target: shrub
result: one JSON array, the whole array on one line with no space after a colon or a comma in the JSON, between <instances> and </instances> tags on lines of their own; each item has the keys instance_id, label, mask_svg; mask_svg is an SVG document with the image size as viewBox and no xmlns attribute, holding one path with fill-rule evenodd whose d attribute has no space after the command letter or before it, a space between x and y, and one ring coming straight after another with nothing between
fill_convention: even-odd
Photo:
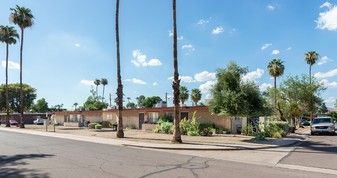
<instances>
[{"instance_id":1,"label":"shrub","mask_svg":"<svg viewBox=\"0 0 337 178\"><path fill-rule=\"evenodd\" d=\"M102 125L98 124L96 124L95 127L95 129L102 129Z\"/></svg>"},{"instance_id":2,"label":"shrub","mask_svg":"<svg viewBox=\"0 0 337 178\"><path fill-rule=\"evenodd\" d=\"M213 133L213 128L214 130L213 125L214 124L208 123L204 123L199 125L200 135L205 136L211 136Z\"/></svg>"},{"instance_id":3,"label":"shrub","mask_svg":"<svg viewBox=\"0 0 337 178\"><path fill-rule=\"evenodd\" d=\"M169 122L163 122L161 125L161 129L164 133L169 134L173 134L173 123Z\"/></svg>"},{"instance_id":4,"label":"shrub","mask_svg":"<svg viewBox=\"0 0 337 178\"><path fill-rule=\"evenodd\" d=\"M199 127L200 125L195 116L196 112L194 112L191 120L189 120L185 118L181 120L179 124L180 130L182 135L197 136L201 134L199 134L200 130Z\"/></svg>"},{"instance_id":5,"label":"shrub","mask_svg":"<svg viewBox=\"0 0 337 178\"><path fill-rule=\"evenodd\" d=\"M191 130L191 125L189 121L185 118L181 120L179 124L181 134L183 135L187 135L188 131Z\"/></svg>"},{"instance_id":6,"label":"shrub","mask_svg":"<svg viewBox=\"0 0 337 178\"><path fill-rule=\"evenodd\" d=\"M287 135L289 133L290 129L289 124L286 122L276 121L273 121L269 122L264 130L264 136L267 137L280 138Z\"/></svg>"},{"instance_id":7,"label":"shrub","mask_svg":"<svg viewBox=\"0 0 337 178\"><path fill-rule=\"evenodd\" d=\"M258 129L257 127L253 127L253 126L249 124L250 125L245 126L247 127L242 127L241 132L242 135L255 136L256 134L256 130Z\"/></svg>"},{"instance_id":8,"label":"shrub","mask_svg":"<svg viewBox=\"0 0 337 178\"><path fill-rule=\"evenodd\" d=\"M216 133L219 134L223 134L224 130L224 128L223 128L219 127L221 128L216 128Z\"/></svg>"},{"instance_id":9,"label":"shrub","mask_svg":"<svg viewBox=\"0 0 337 178\"><path fill-rule=\"evenodd\" d=\"M112 128L112 123L109 121L102 121L102 123L101 124L103 128Z\"/></svg>"},{"instance_id":10,"label":"shrub","mask_svg":"<svg viewBox=\"0 0 337 178\"><path fill-rule=\"evenodd\" d=\"M199 134L200 136L199 131L188 131L187 134L189 136L199 136Z\"/></svg>"},{"instance_id":11,"label":"shrub","mask_svg":"<svg viewBox=\"0 0 337 178\"><path fill-rule=\"evenodd\" d=\"M90 123L89 125L88 123L88 128L91 129L95 129L95 126L99 123Z\"/></svg>"},{"instance_id":12,"label":"shrub","mask_svg":"<svg viewBox=\"0 0 337 178\"><path fill-rule=\"evenodd\" d=\"M126 130L129 130L137 128L132 124L127 124L125 127Z\"/></svg>"}]
</instances>

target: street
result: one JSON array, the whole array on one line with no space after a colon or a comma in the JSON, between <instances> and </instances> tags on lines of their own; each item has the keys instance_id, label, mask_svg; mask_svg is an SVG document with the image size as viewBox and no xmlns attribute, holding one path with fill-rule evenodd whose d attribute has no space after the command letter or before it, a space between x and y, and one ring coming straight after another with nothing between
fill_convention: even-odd
<instances>
[{"instance_id":1,"label":"street","mask_svg":"<svg viewBox=\"0 0 337 178\"><path fill-rule=\"evenodd\" d=\"M336 177L336 174L324 174L317 171L312 172L289 168L284 168L277 166L277 162L281 160L282 165L289 165L294 164L306 166L315 166L337 171L332 162L331 164L325 166L309 164L310 160L300 160L304 157L312 157L313 159L317 156L323 155L330 158L326 161L336 160L336 136L315 136L310 138L307 142L302 143L301 148L296 149L292 148L283 148L266 150L236 151L161 151L145 149L136 149L123 146L117 146L78 141L19 133L0 131L0 177ZM322 146L329 144L331 148L324 150L309 151L305 150L314 146L310 142L323 141L325 137L329 138L329 140L318 144ZM260 164L253 160L258 160L262 157L261 161L272 159L277 154L279 160L274 159L275 164ZM232 159L230 155L240 157L251 157L251 161L238 160ZM310 154L310 156L300 156L303 154ZM293 150L293 153L287 154ZM309 148L305 148L307 144Z\"/></svg>"}]
</instances>

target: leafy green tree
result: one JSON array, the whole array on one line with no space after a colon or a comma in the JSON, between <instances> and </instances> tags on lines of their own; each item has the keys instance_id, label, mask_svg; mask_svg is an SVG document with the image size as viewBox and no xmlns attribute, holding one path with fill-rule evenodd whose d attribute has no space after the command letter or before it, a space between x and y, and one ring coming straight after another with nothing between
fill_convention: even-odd
<instances>
[{"instance_id":1,"label":"leafy green tree","mask_svg":"<svg viewBox=\"0 0 337 178\"><path fill-rule=\"evenodd\" d=\"M83 105L84 108L88 108L90 110L99 110L106 109L108 107L108 103L102 102L99 100L99 96L98 98L97 95L94 90L92 90L90 91L92 95L88 97L84 104Z\"/></svg>"},{"instance_id":2,"label":"leafy green tree","mask_svg":"<svg viewBox=\"0 0 337 178\"><path fill-rule=\"evenodd\" d=\"M140 95L140 96L136 98L138 107L140 108L144 108L144 106L142 104L144 99L145 101L146 97L144 95Z\"/></svg>"},{"instance_id":3,"label":"leafy green tree","mask_svg":"<svg viewBox=\"0 0 337 178\"><path fill-rule=\"evenodd\" d=\"M11 22L19 26L21 30L21 38L20 43L21 41L20 50L20 103L23 103L21 104L20 113L20 128L24 128L23 116L25 107L23 86L22 79L22 69L23 65L22 60L23 49L24 35L24 30L29 27L31 27L34 23L34 17L30 9L29 8L21 7L17 5L16 6L15 8L10 8L11 12L10 19Z\"/></svg>"},{"instance_id":4,"label":"leafy green tree","mask_svg":"<svg viewBox=\"0 0 337 178\"><path fill-rule=\"evenodd\" d=\"M13 84L8 84L9 108L10 112L19 112L21 111L20 98L20 85L19 83L15 83ZM22 84L23 88L24 104L24 110L27 111L30 109L33 103L33 102L36 98L36 89L35 89L30 86L26 84ZM5 96L6 86L2 84L1 86L0 84L0 98L5 98ZM3 111L4 111L6 107L6 103L5 100L0 100L0 110Z\"/></svg>"},{"instance_id":5,"label":"leafy green tree","mask_svg":"<svg viewBox=\"0 0 337 178\"><path fill-rule=\"evenodd\" d=\"M180 89L180 93L179 98L182 104L183 106L186 100L187 101L189 97L189 89L188 91L187 87L183 86L180 86L179 91Z\"/></svg>"},{"instance_id":6,"label":"leafy green tree","mask_svg":"<svg viewBox=\"0 0 337 178\"><path fill-rule=\"evenodd\" d=\"M196 88L194 89L192 89L191 94L191 98L195 106L197 106L199 101L201 100L202 96L200 89Z\"/></svg>"},{"instance_id":7,"label":"leafy green tree","mask_svg":"<svg viewBox=\"0 0 337 178\"><path fill-rule=\"evenodd\" d=\"M120 55L120 51L119 34L119 0L116 0L116 12L115 21L116 27L115 25L116 37L116 45L117 63L117 91L118 105L117 103L118 109L118 120L117 135L116 133L117 138L124 138L123 123L122 110L123 112L123 87L121 77Z\"/></svg>"},{"instance_id":8,"label":"leafy green tree","mask_svg":"<svg viewBox=\"0 0 337 178\"><path fill-rule=\"evenodd\" d=\"M147 97L147 98L143 100L141 105L145 108L152 108L159 102L163 100L158 96L153 96L151 97Z\"/></svg>"},{"instance_id":9,"label":"leafy green tree","mask_svg":"<svg viewBox=\"0 0 337 178\"><path fill-rule=\"evenodd\" d=\"M108 80L106 78L102 78L101 80L101 84L103 85L102 100L102 103L104 98L105 98L104 94L105 96L105 86L108 85Z\"/></svg>"},{"instance_id":10,"label":"leafy green tree","mask_svg":"<svg viewBox=\"0 0 337 178\"><path fill-rule=\"evenodd\" d=\"M136 104L132 102L128 102L126 106L128 108L136 108Z\"/></svg>"},{"instance_id":11,"label":"leafy green tree","mask_svg":"<svg viewBox=\"0 0 337 178\"><path fill-rule=\"evenodd\" d=\"M320 106L318 110L318 112L323 114L328 112L328 109L325 103L323 102Z\"/></svg>"},{"instance_id":12,"label":"leafy green tree","mask_svg":"<svg viewBox=\"0 0 337 178\"><path fill-rule=\"evenodd\" d=\"M180 84L178 68L178 57L177 38L177 29L176 10L176 0L172 0L172 7L173 27L173 54L174 78L172 86L173 88L174 96L173 100L174 108L174 112L173 116L174 120L174 124L173 137L171 142L174 143L182 143L181 134L179 124L181 119L180 116L180 110L179 100L180 92L179 88Z\"/></svg>"},{"instance_id":13,"label":"leafy green tree","mask_svg":"<svg viewBox=\"0 0 337 178\"><path fill-rule=\"evenodd\" d=\"M280 85L280 90L279 94L281 106L281 110L283 110L287 118L291 118L293 122L293 126L296 128L302 116L309 107L309 102L313 101L317 107L315 108L317 112L318 106L322 104L322 100L319 96L321 92L326 89L318 82L314 80L312 84L314 90L312 91L307 89L308 87L308 78L304 75L300 76L288 76ZM315 94L313 98L308 97L311 93Z\"/></svg>"},{"instance_id":14,"label":"leafy green tree","mask_svg":"<svg viewBox=\"0 0 337 178\"><path fill-rule=\"evenodd\" d=\"M45 99L46 98L44 98L37 100L37 102L36 103L31 106L33 107L31 107L33 112L39 113L43 113L48 112L48 104Z\"/></svg>"},{"instance_id":15,"label":"leafy green tree","mask_svg":"<svg viewBox=\"0 0 337 178\"><path fill-rule=\"evenodd\" d=\"M5 71L6 79L6 127L10 127L9 118L9 106L8 87L8 63L9 49L9 45L12 44L16 44L17 40L19 37L18 33L17 32L14 28L15 27L3 26L1 24L0 29L0 41L6 43L6 73Z\"/></svg>"},{"instance_id":16,"label":"leafy green tree","mask_svg":"<svg viewBox=\"0 0 337 178\"><path fill-rule=\"evenodd\" d=\"M240 116L255 116L264 111L264 101L259 91L258 86L254 83L243 82L241 79L242 76L247 73L248 70L245 66L244 68L239 66L234 62L230 62L226 68L222 68L218 69L216 74L217 82L211 90L212 98L209 103L211 112L219 115Z\"/></svg>"}]
</instances>

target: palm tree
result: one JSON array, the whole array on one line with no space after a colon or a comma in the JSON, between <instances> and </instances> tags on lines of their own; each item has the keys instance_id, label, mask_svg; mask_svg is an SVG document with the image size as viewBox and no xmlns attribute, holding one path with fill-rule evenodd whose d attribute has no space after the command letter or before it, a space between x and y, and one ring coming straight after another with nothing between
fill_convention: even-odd
<instances>
[{"instance_id":1,"label":"palm tree","mask_svg":"<svg viewBox=\"0 0 337 178\"><path fill-rule=\"evenodd\" d=\"M116 27L115 25L116 35L116 45L117 63L117 81L118 85L117 89L117 93L118 115L118 120L117 135L116 133L117 138L124 138L123 123L122 113L123 109L123 87L121 77L120 57L120 52L119 33L119 0L116 0L116 12L115 19Z\"/></svg>"},{"instance_id":2,"label":"palm tree","mask_svg":"<svg viewBox=\"0 0 337 178\"><path fill-rule=\"evenodd\" d=\"M11 12L10 19L11 22L19 26L21 30L21 36L20 43L21 41L20 50L20 128L24 128L23 116L24 104L23 88L22 81L22 65L23 65L22 61L22 57L24 37L24 32L25 28L30 27L34 24L34 16L33 16L31 11L29 8L21 7L17 5L16 4L16 8L10 8Z\"/></svg>"},{"instance_id":3,"label":"palm tree","mask_svg":"<svg viewBox=\"0 0 337 178\"><path fill-rule=\"evenodd\" d=\"M309 78L310 82L309 82L311 86L311 68L313 64L316 64L314 63L318 60L319 54L314 51L310 51L304 54L306 55L304 57L307 63L308 65L309 63Z\"/></svg>"},{"instance_id":4,"label":"palm tree","mask_svg":"<svg viewBox=\"0 0 337 178\"><path fill-rule=\"evenodd\" d=\"M173 101L174 105L174 125L173 138L171 142L172 143L182 143L181 134L179 126L180 121L179 98L180 92L179 90L180 82L178 70L178 62L177 44L177 34L176 15L176 0L172 0L172 4L173 22L173 53L174 73L174 80L172 85L174 93L174 97Z\"/></svg>"},{"instance_id":5,"label":"palm tree","mask_svg":"<svg viewBox=\"0 0 337 178\"><path fill-rule=\"evenodd\" d=\"M105 90L105 86L108 84L108 80L106 78L102 78L101 81L101 83L103 86L102 101L103 102Z\"/></svg>"},{"instance_id":6,"label":"palm tree","mask_svg":"<svg viewBox=\"0 0 337 178\"><path fill-rule=\"evenodd\" d=\"M310 91L312 86L311 85L312 81L311 70L312 65L318 60L319 54L314 51L310 51L304 54L306 55L304 57L307 63L308 65L309 63L309 79ZM309 103L310 101L309 105L310 115L310 121L312 118L313 107L312 100L313 94L312 92L310 98Z\"/></svg>"},{"instance_id":7,"label":"palm tree","mask_svg":"<svg viewBox=\"0 0 337 178\"><path fill-rule=\"evenodd\" d=\"M96 80L95 78L94 83L96 86L96 95L98 99L98 86L101 84L101 80L97 79Z\"/></svg>"},{"instance_id":8,"label":"palm tree","mask_svg":"<svg viewBox=\"0 0 337 178\"><path fill-rule=\"evenodd\" d=\"M180 86L180 93L179 98L183 106L185 102L186 101L187 101L189 97L189 92L187 88L188 87L182 86Z\"/></svg>"},{"instance_id":9,"label":"palm tree","mask_svg":"<svg viewBox=\"0 0 337 178\"><path fill-rule=\"evenodd\" d=\"M15 27L3 26L1 24L0 29L0 41L6 43L6 81L6 114L7 112L6 119L6 127L10 127L9 118L9 104L8 87L8 58L9 52L8 48L10 44L16 44L17 40L15 40L19 38L19 36L17 32L14 28Z\"/></svg>"},{"instance_id":10,"label":"palm tree","mask_svg":"<svg viewBox=\"0 0 337 178\"><path fill-rule=\"evenodd\" d=\"M268 65L267 67L270 75L274 78L274 106L276 109L276 90L277 92L276 85L276 78L283 75L285 67L284 68L283 61L280 59L272 59L272 60Z\"/></svg>"},{"instance_id":11,"label":"palm tree","mask_svg":"<svg viewBox=\"0 0 337 178\"><path fill-rule=\"evenodd\" d=\"M76 101L73 105L74 105L75 109L75 111L76 111L78 104Z\"/></svg>"},{"instance_id":12,"label":"palm tree","mask_svg":"<svg viewBox=\"0 0 337 178\"><path fill-rule=\"evenodd\" d=\"M197 104L201 99L202 95L200 89L196 88L194 89L192 89L191 92L191 98L194 103L195 106L197 106Z\"/></svg>"}]
</instances>

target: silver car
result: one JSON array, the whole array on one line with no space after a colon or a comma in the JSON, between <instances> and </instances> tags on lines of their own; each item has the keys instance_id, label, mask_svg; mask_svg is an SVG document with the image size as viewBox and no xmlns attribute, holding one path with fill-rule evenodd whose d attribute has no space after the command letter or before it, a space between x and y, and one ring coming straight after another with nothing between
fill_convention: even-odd
<instances>
[{"instance_id":1,"label":"silver car","mask_svg":"<svg viewBox=\"0 0 337 178\"><path fill-rule=\"evenodd\" d=\"M313 135L317 133L325 133L334 135L335 133L335 124L332 118L330 117L316 117L318 118L314 118L311 124L311 135Z\"/></svg>"}]
</instances>

